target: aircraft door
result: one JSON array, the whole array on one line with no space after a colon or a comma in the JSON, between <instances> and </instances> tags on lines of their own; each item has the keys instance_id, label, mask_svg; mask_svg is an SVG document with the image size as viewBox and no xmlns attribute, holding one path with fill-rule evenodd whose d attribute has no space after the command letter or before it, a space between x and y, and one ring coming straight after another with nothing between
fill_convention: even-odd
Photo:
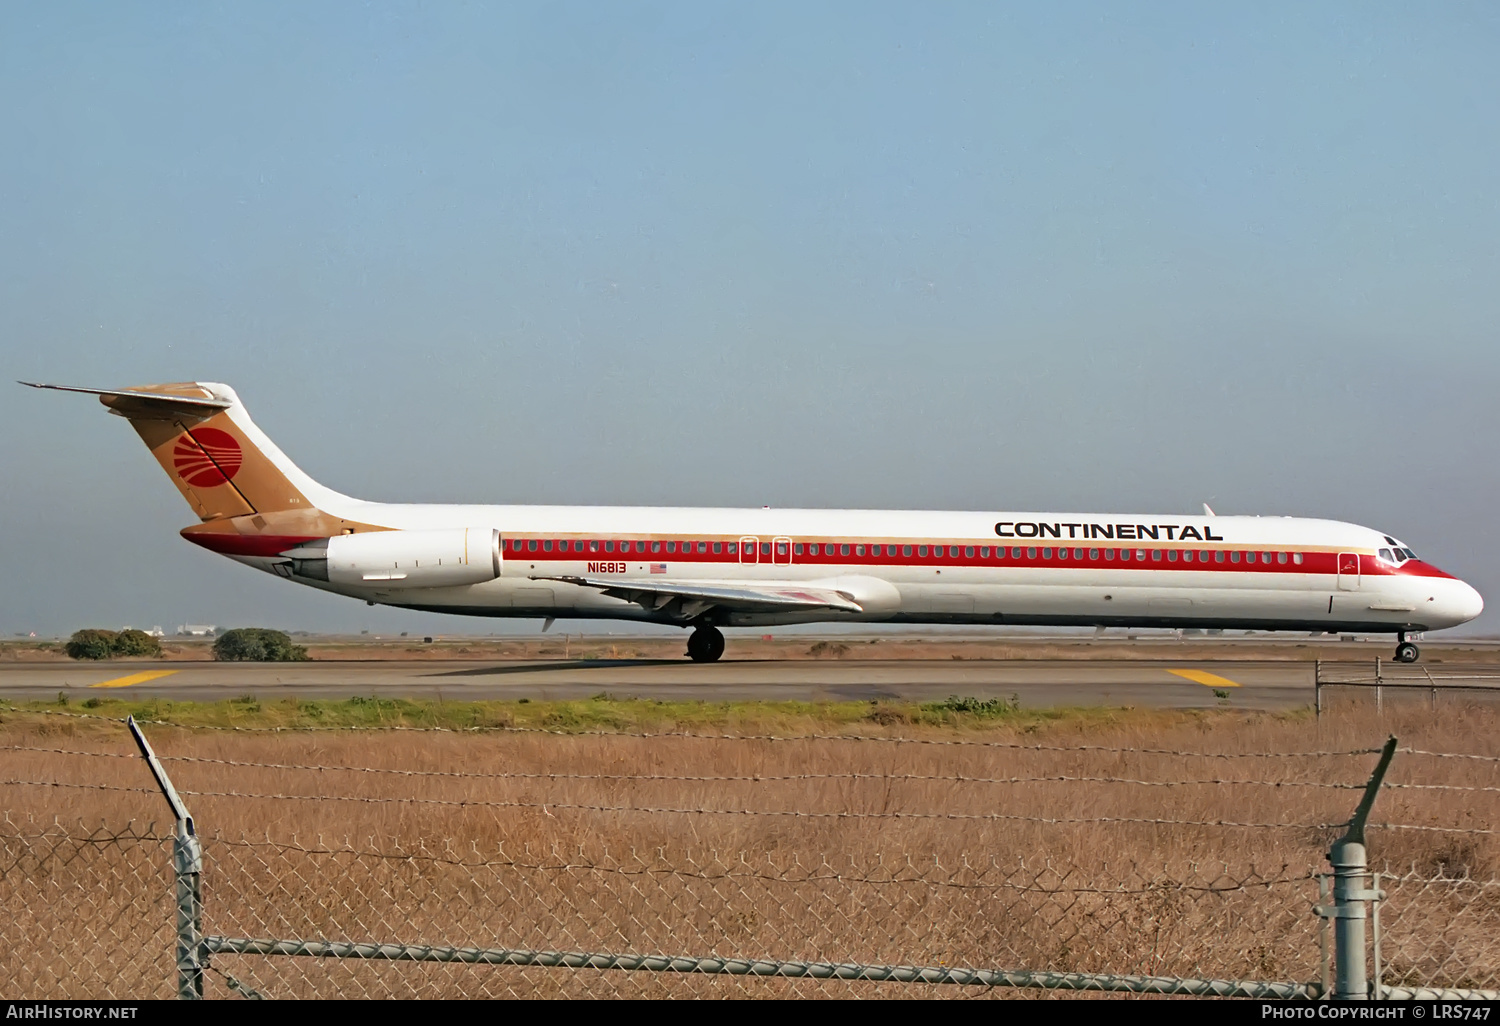
<instances>
[{"instance_id":1,"label":"aircraft door","mask_svg":"<svg viewBox=\"0 0 1500 1026\"><path fill-rule=\"evenodd\" d=\"M773 539L772 550L772 562L776 565L789 565L791 561L792 543L790 537L778 537Z\"/></svg>"},{"instance_id":2,"label":"aircraft door","mask_svg":"<svg viewBox=\"0 0 1500 1026\"><path fill-rule=\"evenodd\" d=\"M759 560L759 546L757 537L742 537L739 542L739 561L743 564L756 564Z\"/></svg>"},{"instance_id":3,"label":"aircraft door","mask_svg":"<svg viewBox=\"0 0 1500 1026\"><path fill-rule=\"evenodd\" d=\"M1360 562L1358 553L1338 553L1337 558L1337 586L1339 590L1357 590L1360 585Z\"/></svg>"}]
</instances>

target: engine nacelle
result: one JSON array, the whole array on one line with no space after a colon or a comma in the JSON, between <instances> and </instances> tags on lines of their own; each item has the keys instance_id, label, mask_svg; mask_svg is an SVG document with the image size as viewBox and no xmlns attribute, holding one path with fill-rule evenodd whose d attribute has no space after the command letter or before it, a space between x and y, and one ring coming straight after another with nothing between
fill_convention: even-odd
<instances>
[{"instance_id":1,"label":"engine nacelle","mask_svg":"<svg viewBox=\"0 0 1500 1026\"><path fill-rule=\"evenodd\" d=\"M451 528L434 530L402 530L378 531L336 536L307 543L284 554L292 559L292 575L347 586L377 587L381 589L447 587L482 583L500 577L501 563L500 531L489 528Z\"/></svg>"}]
</instances>

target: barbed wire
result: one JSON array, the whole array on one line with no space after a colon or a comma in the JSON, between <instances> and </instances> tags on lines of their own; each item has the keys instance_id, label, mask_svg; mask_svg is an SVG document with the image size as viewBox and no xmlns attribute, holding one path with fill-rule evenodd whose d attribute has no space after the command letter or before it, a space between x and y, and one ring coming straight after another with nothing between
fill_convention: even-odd
<instances>
[{"instance_id":1,"label":"barbed wire","mask_svg":"<svg viewBox=\"0 0 1500 1026\"><path fill-rule=\"evenodd\" d=\"M1472 754L1437 752L1406 747L1400 747L1395 750L1399 753L1430 757L1495 762L1500 762L1500 756L1493 756Z\"/></svg>"},{"instance_id":2,"label":"barbed wire","mask_svg":"<svg viewBox=\"0 0 1500 1026\"><path fill-rule=\"evenodd\" d=\"M923 745L946 747L971 747L1072 753L1139 754L1211 759L1347 757L1378 754L1381 748L1363 748L1339 751L1289 752L1198 752L1164 749L1088 745L1066 746L993 741L850 734L804 734L794 735L703 733L684 731L637 732L608 730L566 730L549 728L490 725L461 728L393 725L359 726L323 726L313 725L256 727L212 724L184 724L161 720L137 718L135 723L180 729L254 733L375 732L445 733L457 734L484 733L540 734L567 737L597 737L653 740L667 738L710 740L784 742L815 741L841 741ZM121 724L120 718L55 710L27 710L5 707L2 711L89 719Z\"/></svg>"},{"instance_id":3,"label":"barbed wire","mask_svg":"<svg viewBox=\"0 0 1500 1026\"><path fill-rule=\"evenodd\" d=\"M672 815L717 815L819 819L909 819L1026 822L1048 825L1114 824L1248 828L1291 830L1323 830L1348 826L1348 822L1301 824L1232 821L1226 820L1177 820L1161 818L1103 817L1072 818L1023 816L997 813L906 813L810 812L799 810L764 810L591 805L578 803L432 799L407 796L383 797L336 795L298 795L224 791L199 791L179 789L179 795L198 797L283 801L330 801L366 804L409 804L461 808L499 808L551 810ZM157 793L152 789L112 785L11 779L0 781L0 786L38 786L140 793ZM1500 830L1383 823L1369 825L1400 830L1485 835L1500 834Z\"/></svg>"},{"instance_id":4,"label":"barbed wire","mask_svg":"<svg viewBox=\"0 0 1500 1026\"><path fill-rule=\"evenodd\" d=\"M1000 784L1061 783L1091 783L1167 787L1190 786L1237 786L1296 787L1343 790L1363 790L1365 784L1296 780L1288 781L1212 778L1161 781L1124 777L1062 775L990 777L950 774L821 773L716 775L708 774L595 774L552 772L486 772L402 769L398 768L262 762L187 756L158 756L161 761L287 771L364 773L422 778L672 782L740 782L759 783L828 780L858 780ZM135 752L100 752L6 744L0 750L73 756L136 759ZM1385 782L1383 788L1398 789L1500 793L1500 787L1438 784L1408 784Z\"/></svg>"},{"instance_id":5,"label":"barbed wire","mask_svg":"<svg viewBox=\"0 0 1500 1026\"><path fill-rule=\"evenodd\" d=\"M1312 830L1342 827L1348 823L1290 824L1251 822L1112 817L1066 818L1038 817L996 813L809 812L800 810L772 810L615 806L557 802L434 799L405 796L300 795L223 791L200 791L177 789L182 796L277 801L328 801L378 805L425 805L456 808L538 809L550 815L550 810L665 815L716 815L818 819L901 819L1029 822L1048 825L1125 824ZM0 781L0 785L51 787L142 793L157 793L153 789L111 785L10 779Z\"/></svg>"}]
</instances>

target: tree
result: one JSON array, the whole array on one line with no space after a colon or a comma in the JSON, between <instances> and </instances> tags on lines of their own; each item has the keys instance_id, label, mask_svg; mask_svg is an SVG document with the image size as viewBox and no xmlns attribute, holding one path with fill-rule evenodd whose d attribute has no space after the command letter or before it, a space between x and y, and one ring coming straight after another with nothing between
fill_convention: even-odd
<instances>
[{"instance_id":1,"label":"tree","mask_svg":"<svg viewBox=\"0 0 1500 1026\"><path fill-rule=\"evenodd\" d=\"M225 632L216 639L213 649L215 659L222 661L306 661L308 658L305 647L294 645L286 632L260 628L237 628Z\"/></svg>"},{"instance_id":2,"label":"tree","mask_svg":"<svg viewBox=\"0 0 1500 1026\"><path fill-rule=\"evenodd\" d=\"M65 647L66 654L72 659L101 660L109 658L114 654L114 645L117 635L114 631L98 629L80 629L71 636Z\"/></svg>"},{"instance_id":3,"label":"tree","mask_svg":"<svg viewBox=\"0 0 1500 1026\"><path fill-rule=\"evenodd\" d=\"M126 629L116 634L111 644L112 654L120 656L162 656L162 649L159 640L138 629Z\"/></svg>"}]
</instances>

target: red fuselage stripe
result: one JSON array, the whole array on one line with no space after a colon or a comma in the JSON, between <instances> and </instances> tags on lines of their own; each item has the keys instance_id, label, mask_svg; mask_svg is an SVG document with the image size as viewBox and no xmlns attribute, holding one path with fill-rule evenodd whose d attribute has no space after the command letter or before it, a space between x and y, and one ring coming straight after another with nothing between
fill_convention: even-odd
<instances>
[{"instance_id":1,"label":"red fuselage stripe","mask_svg":"<svg viewBox=\"0 0 1500 1026\"><path fill-rule=\"evenodd\" d=\"M599 562L644 560L737 566L866 566L872 569L924 567L953 568L1146 569L1163 571L1313 574L1332 575L1339 572L1339 552L1286 549L1168 548L1155 547L1107 548L1092 546L1005 546L1003 558L992 545L988 559L979 555L980 546L961 545L958 555L949 555L952 546L926 543L848 543L849 554L842 554L843 543L832 543L841 551L828 553L829 543L818 542L819 554L813 555L805 542L802 553L756 552L749 558L726 551L730 542L703 539L708 551L696 552L699 539L559 539L555 536L507 535L503 552L506 559L536 562ZM1357 557L1360 576L1452 577L1437 568L1416 559L1397 565L1386 564L1372 553L1346 553ZM574 540L583 540L585 551L573 551ZM646 551L635 551L637 541L645 542ZM667 543L677 546L677 552L666 551ZM877 544L882 553L877 556L872 551ZM920 548L927 549L927 556L918 555ZM1251 563L1247 555L1253 551L1256 558ZM552 552L542 548L551 541ZM565 541L567 552L558 546Z\"/></svg>"}]
</instances>

